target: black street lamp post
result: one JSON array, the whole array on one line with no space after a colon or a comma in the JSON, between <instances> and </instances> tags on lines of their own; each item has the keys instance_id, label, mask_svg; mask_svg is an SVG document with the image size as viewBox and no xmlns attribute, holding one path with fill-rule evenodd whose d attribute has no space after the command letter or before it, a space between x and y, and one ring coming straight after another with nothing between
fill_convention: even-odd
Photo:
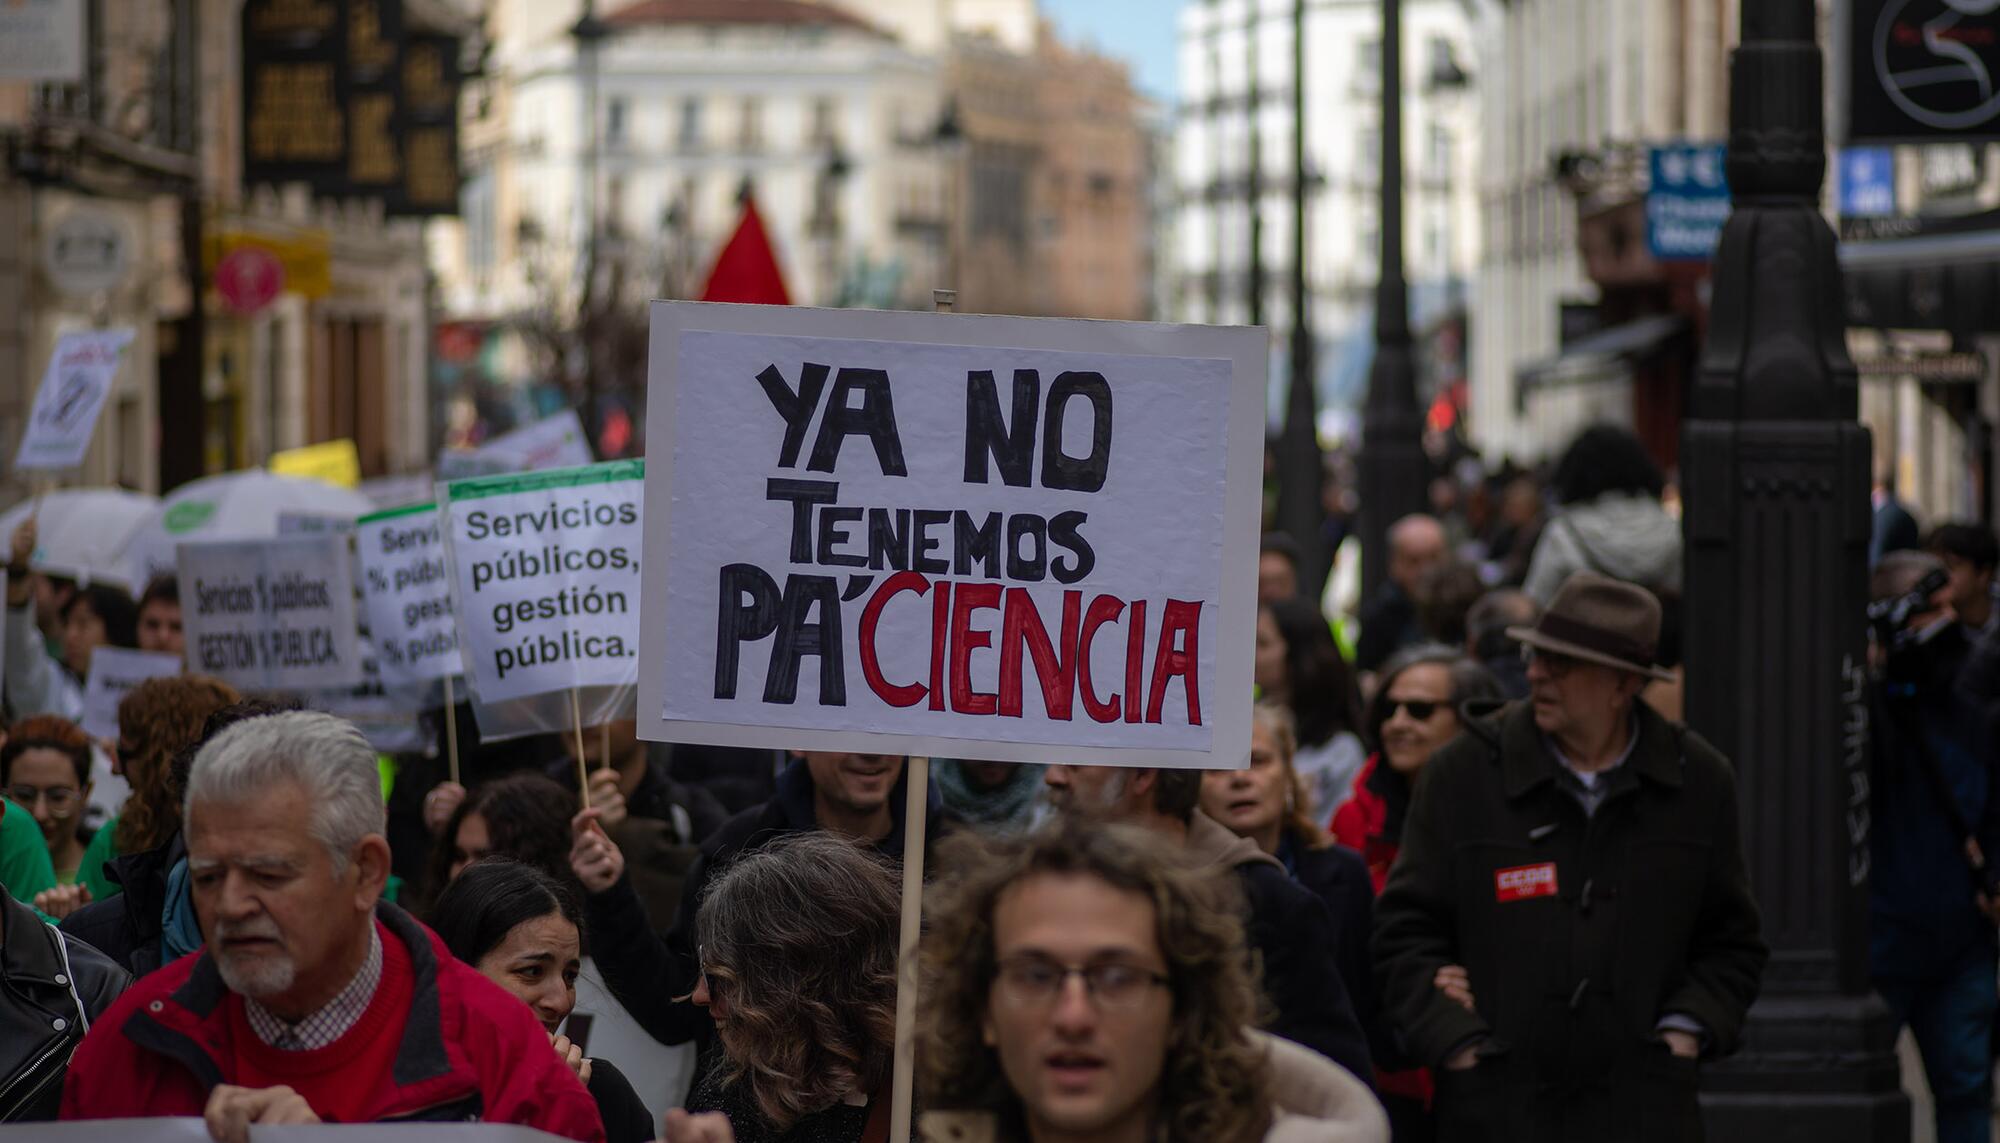
<instances>
[{"instance_id":1,"label":"black street lamp post","mask_svg":"<svg viewBox=\"0 0 2000 1143\"><path fill-rule=\"evenodd\" d=\"M1834 236L1818 208L1825 166L1821 63L1814 0L1759 0L1741 5L1741 42L1734 55L1728 172L1735 206L1716 255L1710 330L1684 435L1688 722L1735 760L1746 856L1772 955L1739 1055L1706 1070L1703 1098L1710 1139L1907 1141L1911 1114L1900 1090L1893 1021L1868 984L1866 921L1869 844L1869 732L1864 697L1870 437L1857 421L1857 373L1846 348L1841 273Z\"/></svg>"},{"instance_id":2,"label":"black street lamp post","mask_svg":"<svg viewBox=\"0 0 2000 1143\"><path fill-rule=\"evenodd\" d=\"M1425 510L1429 467L1421 445L1422 417L1416 390L1416 370L1404 266L1402 109L1400 0L1382 0L1380 278L1376 293L1375 348L1364 411L1362 445L1358 461L1363 598L1373 595L1386 577L1388 528L1403 516Z\"/></svg>"}]
</instances>

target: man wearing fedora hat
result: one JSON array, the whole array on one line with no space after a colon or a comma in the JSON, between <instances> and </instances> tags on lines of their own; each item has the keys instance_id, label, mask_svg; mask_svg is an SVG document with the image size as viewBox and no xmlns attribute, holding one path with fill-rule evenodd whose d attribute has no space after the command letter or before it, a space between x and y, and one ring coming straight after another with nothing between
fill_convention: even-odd
<instances>
[{"instance_id":1,"label":"man wearing fedora hat","mask_svg":"<svg viewBox=\"0 0 2000 1143\"><path fill-rule=\"evenodd\" d=\"M1386 1008L1404 1047L1436 1070L1439 1137L1441 1141L1678 1141L1702 1139L1696 1094L1699 1063L1732 1052L1767 956L1743 863L1733 774L1727 760L1693 732L1658 715L1638 696L1647 681L1666 675L1653 664L1661 620L1659 600L1643 588L1588 571L1570 576L1535 625L1508 629L1528 658L1529 700L1465 718L1467 732L1438 752L1421 774L1407 818L1401 853L1378 903L1373 949Z\"/></svg>"}]
</instances>

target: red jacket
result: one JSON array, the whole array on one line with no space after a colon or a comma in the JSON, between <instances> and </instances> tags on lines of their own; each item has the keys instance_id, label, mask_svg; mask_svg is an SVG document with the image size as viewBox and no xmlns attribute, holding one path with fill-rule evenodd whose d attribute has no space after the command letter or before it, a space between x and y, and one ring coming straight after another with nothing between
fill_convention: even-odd
<instances>
[{"instance_id":1,"label":"red jacket","mask_svg":"<svg viewBox=\"0 0 2000 1143\"><path fill-rule=\"evenodd\" d=\"M393 1064L367 1102L366 1121L480 1121L524 1125L584 1143L603 1143L606 1135L594 1100L549 1045L547 1035L526 1005L450 955L438 937L395 906L383 903L376 912L388 939L400 940L410 958L414 996ZM197 951L137 981L92 1028L70 1063L60 1114L64 1120L201 1115L214 1086L236 1082L228 990L206 951Z\"/></svg>"},{"instance_id":2,"label":"red jacket","mask_svg":"<svg viewBox=\"0 0 2000 1143\"><path fill-rule=\"evenodd\" d=\"M1383 758L1377 753L1370 756L1353 783L1351 797L1337 808L1329 824L1329 831L1337 842L1361 853L1368 866L1375 893L1380 894L1400 847L1399 842L1384 839L1389 806L1382 795L1370 786L1370 780Z\"/></svg>"}]
</instances>

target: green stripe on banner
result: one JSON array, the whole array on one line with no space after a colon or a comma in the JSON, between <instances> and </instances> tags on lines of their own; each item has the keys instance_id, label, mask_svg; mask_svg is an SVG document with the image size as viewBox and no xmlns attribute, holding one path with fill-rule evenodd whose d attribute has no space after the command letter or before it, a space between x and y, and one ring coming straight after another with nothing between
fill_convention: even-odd
<instances>
[{"instance_id":1,"label":"green stripe on banner","mask_svg":"<svg viewBox=\"0 0 2000 1143\"><path fill-rule=\"evenodd\" d=\"M359 517L356 522L357 526L431 511L436 509L436 504L432 502L384 510Z\"/></svg>"},{"instance_id":2,"label":"green stripe on banner","mask_svg":"<svg viewBox=\"0 0 2000 1143\"><path fill-rule=\"evenodd\" d=\"M447 485L449 499L456 501L547 490L644 479L644 459L631 459L605 462L588 466L515 474L470 478Z\"/></svg>"}]
</instances>

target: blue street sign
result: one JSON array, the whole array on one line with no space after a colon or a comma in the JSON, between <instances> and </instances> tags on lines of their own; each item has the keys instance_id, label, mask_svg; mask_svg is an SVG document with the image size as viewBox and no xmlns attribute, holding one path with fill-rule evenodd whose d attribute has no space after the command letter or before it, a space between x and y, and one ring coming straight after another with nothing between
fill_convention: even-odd
<instances>
[{"instance_id":1,"label":"blue street sign","mask_svg":"<svg viewBox=\"0 0 2000 1143\"><path fill-rule=\"evenodd\" d=\"M1896 215L1896 196L1893 149L1886 147L1849 147L1841 150L1839 161L1839 215L1844 218L1889 217Z\"/></svg>"},{"instance_id":2,"label":"blue street sign","mask_svg":"<svg viewBox=\"0 0 2000 1143\"><path fill-rule=\"evenodd\" d=\"M1725 144L1677 144L1653 147L1650 151L1651 186L1646 199L1648 250L1657 261L1707 260L1712 257L1732 208L1725 167L1726 148Z\"/></svg>"}]
</instances>

